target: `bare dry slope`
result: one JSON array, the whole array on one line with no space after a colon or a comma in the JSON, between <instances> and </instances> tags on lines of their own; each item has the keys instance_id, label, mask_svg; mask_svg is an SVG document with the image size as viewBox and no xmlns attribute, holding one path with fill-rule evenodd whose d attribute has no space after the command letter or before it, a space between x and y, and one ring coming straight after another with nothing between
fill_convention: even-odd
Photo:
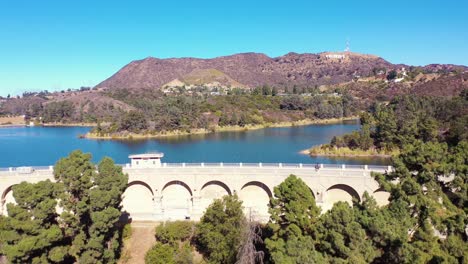
<instances>
[{"instance_id":1,"label":"bare dry slope","mask_svg":"<svg viewBox=\"0 0 468 264\"><path fill-rule=\"evenodd\" d=\"M175 79L182 80L195 71L212 69L222 72L240 84L250 87L266 84L279 86L294 85L309 86L327 84L334 84L352 80L354 75L366 76L370 74L374 68L390 68L398 67L376 56L345 52L347 53L334 53L306 54L289 53L283 56L272 58L260 53L244 53L210 59L183 58L160 59L149 57L145 59L131 62L111 77L96 86L100 88L127 88L132 89L147 88L158 89L163 85ZM331 54L340 55L338 59L328 56Z\"/></svg>"}]
</instances>

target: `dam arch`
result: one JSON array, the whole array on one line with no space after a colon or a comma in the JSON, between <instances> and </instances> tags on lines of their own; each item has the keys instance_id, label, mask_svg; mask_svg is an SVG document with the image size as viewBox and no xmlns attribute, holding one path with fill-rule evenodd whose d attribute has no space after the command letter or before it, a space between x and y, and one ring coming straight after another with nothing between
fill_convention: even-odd
<instances>
[{"instance_id":1,"label":"dam arch","mask_svg":"<svg viewBox=\"0 0 468 264\"><path fill-rule=\"evenodd\" d=\"M162 206L164 215L166 219L173 220L180 220L185 219L190 216L192 207L192 200L193 194L191 189L185 182L177 180L167 182L161 190L162 200Z\"/></svg>"},{"instance_id":2,"label":"dam arch","mask_svg":"<svg viewBox=\"0 0 468 264\"><path fill-rule=\"evenodd\" d=\"M372 193L372 197L375 199L378 206L385 206L389 204L390 195L392 195L389 192L385 191L381 188L378 189Z\"/></svg>"},{"instance_id":3,"label":"dam arch","mask_svg":"<svg viewBox=\"0 0 468 264\"><path fill-rule=\"evenodd\" d=\"M126 211L130 216L130 218L136 218L145 217L145 215L153 213L153 204L154 194L151 188L147 183L140 181L131 181L127 186L123 194L122 203L122 211Z\"/></svg>"},{"instance_id":4,"label":"dam arch","mask_svg":"<svg viewBox=\"0 0 468 264\"><path fill-rule=\"evenodd\" d=\"M256 219L257 220L267 219L269 216L268 209L268 205L270 200L273 196L271 191L269 187L265 184L261 182L257 181L251 181L246 183L240 188L239 193L239 198L243 201L244 211L247 217Z\"/></svg>"},{"instance_id":5,"label":"dam arch","mask_svg":"<svg viewBox=\"0 0 468 264\"><path fill-rule=\"evenodd\" d=\"M340 201L347 202L351 207L353 204L353 198L358 199L359 202L361 199L359 193L352 187L346 184L336 184L332 186L331 186L327 189L325 193L324 204L324 209L327 210L332 208L334 203Z\"/></svg>"},{"instance_id":6,"label":"dam arch","mask_svg":"<svg viewBox=\"0 0 468 264\"><path fill-rule=\"evenodd\" d=\"M0 208L3 214L3 215L8 216L7 205L9 203L17 204L13 196L13 192L12 188L17 184L13 184L6 188L3 192L0 200L2 208Z\"/></svg>"},{"instance_id":7,"label":"dam arch","mask_svg":"<svg viewBox=\"0 0 468 264\"><path fill-rule=\"evenodd\" d=\"M200 201L201 211L205 211L208 206L216 199L219 199L226 195L232 195L232 193L230 189L226 184L222 182L217 180L212 180L214 181L209 181L204 184L200 189Z\"/></svg>"},{"instance_id":8,"label":"dam arch","mask_svg":"<svg viewBox=\"0 0 468 264\"><path fill-rule=\"evenodd\" d=\"M268 204L273 194L274 186L278 185L292 173L303 180L312 190L318 205L325 211L326 202L330 203L331 207L337 195L342 195L350 204L353 197L362 199L363 192L367 192L379 200L387 200L388 193L379 190L379 185L369 173L374 172L382 173L394 169L388 166L322 166L317 170L315 164L261 163L164 163L157 161L162 157L161 153L156 155L146 154L140 157L131 156L132 163L121 164L123 173L128 174L129 182L122 198L122 208L132 214L127 216L135 220L164 221L189 217L194 220L198 220L202 216L201 201L204 197L207 205L214 198L218 198L222 196L237 193L247 209L255 215L268 215ZM11 190L13 185L18 184L23 181L34 182L48 179L54 181L52 166L43 167L11 168L0 168L0 214L5 214L5 203L14 201ZM267 217L258 220L262 222L269 221ZM150 159L150 163L141 163L146 159Z\"/></svg>"}]
</instances>

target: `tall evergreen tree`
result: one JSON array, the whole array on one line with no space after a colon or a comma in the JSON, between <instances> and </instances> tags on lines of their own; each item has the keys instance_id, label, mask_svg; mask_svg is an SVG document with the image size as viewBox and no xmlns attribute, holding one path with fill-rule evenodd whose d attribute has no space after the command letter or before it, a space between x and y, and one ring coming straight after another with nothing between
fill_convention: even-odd
<instances>
[{"instance_id":1,"label":"tall evergreen tree","mask_svg":"<svg viewBox=\"0 0 468 264\"><path fill-rule=\"evenodd\" d=\"M221 199L215 200L207 209L197 226L197 233L195 239L197 248L204 256L209 263L215 263L232 264L236 263L237 250L241 246L243 226L246 222L242 207L242 202L238 199L237 194L233 196L225 196Z\"/></svg>"},{"instance_id":2,"label":"tall evergreen tree","mask_svg":"<svg viewBox=\"0 0 468 264\"><path fill-rule=\"evenodd\" d=\"M115 165L111 159L105 158L98 164L97 171L91 160L91 154L85 154L80 151L74 151L69 156L58 161L54 169L54 177L63 190L60 198L63 209L61 216L61 223L64 227L65 236L71 240L71 246L70 253L81 263L115 263L119 247L119 231L117 223L120 216L120 209L121 197L126 187L128 180L128 176L122 173L122 168Z\"/></svg>"},{"instance_id":3,"label":"tall evergreen tree","mask_svg":"<svg viewBox=\"0 0 468 264\"><path fill-rule=\"evenodd\" d=\"M268 226L272 234L265 242L274 263L314 263L323 260L318 252L315 251L312 235L314 232L320 211L316 204L311 190L301 179L291 174L283 183L273 189L275 197L270 200L270 221Z\"/></svg>"},{"instance_id":4,"label":"tall evergreen tree","mask_svg":"<svg viewBox=\"0 0 468 264\"><path fill-rule=\"evenodd\" d=\"M0 217L0 239L1 249L11 263L59 263L71 258L68 254L69 246L65 237L57 220L58 216L56 209L57 204L56 197L56 184L47 180L35 184L23 182L13 187L13 195L17 204L7 204L8 217Z\"/></svg>"}]
</instances>

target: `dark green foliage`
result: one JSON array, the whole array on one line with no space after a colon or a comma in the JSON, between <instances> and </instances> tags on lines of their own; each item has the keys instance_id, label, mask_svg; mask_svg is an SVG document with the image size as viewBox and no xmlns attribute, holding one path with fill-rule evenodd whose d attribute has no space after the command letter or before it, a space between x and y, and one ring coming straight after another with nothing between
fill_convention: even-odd
<instances>
[{"instance_id":1,"label":"dark green foliage","mask_svg":"<svg viewBox=\"0 0 468 264\"><path fill-rule=\"evenodd\" d=\"M105 158L98 164L97 169L91 161L91 155L76 151L69 156L58 161L54 168L54 175L56 182L44 181L34 184L24 182L13 187L13 195L18 204L7 204L9 216L2 219L0 226L1 233L0 240L5 254L12 263L72 263L77 261L81 263L115 263L119 255L121 230L117 223L121 214L120 210L121 196L126 187L128 179L122 172L122 168L115 165L111 159ZM64 211L60 214L57 213L57 205Z\"/></svg>"},{"instance_id":2,"label":"dark green foliage","mask_svg":"<svg viewBox=\"0 0 468 264\"><path fill-rule=\"evenodd\" d=\"M332 209L320 217L320 222L317 226L317 250L323 254L325 259L332 263L370 263L379 253L367 236L366 231L357 220L353 209L345 202L339 202L334 205Z\"/></svg>"},{"instance_id":3,"label":"dark green foliage","mask_svg":"<svg viewBox=\"0 0 468 264\"><path fill-rule=\"evenodd\" d=\"M72 103L68 101L62 101L58 102L52 102L48 104L45 105L43 111L43 121L47 123L48 122L64 122L71 121L72 116L75 109L74 108L73 103Z\"/></svg>"},{"instance_id":4,"label":"dark green foliage","mask_svg":"<svg viewBox=\"0 0 468 264\"><path fill-rule=\"evenodd\" d=\"M149 93L135 94L118 90L109 95L138 109L122 115L108 127L101 127L100 131L96 128L94 132L102 134L118 132L127 130L135 133L174 131L188 131L192 129L209 128L219 126L242 126L262 124L266 122L274 122L295 121L308 118L313 119L336 118L355 115L361 107L358 101L346 94L342 97L326 95L302 96L303 95L277 96L279 90L266 85L253 89L252 94L242 93L236 94L232 92L227 95L215 96L182 95L166 96L155 96Z\"/></svg>"},{"instance_id":5,"label":"dark green foliage","mask_svg":"<svg viewBox=\"0 0 468 264\"><path fill-rule=\"evenodd\" d=\"M387 105L375 105L371 114L366 113L361 116L361 131L335 138L331 141L331 145L337 147L348 147L352 149L357 148L366 150L370 148L377 148L381 150L388 150L399 149L405 145L413 144L417 141L428 142L446 142L450 145L455 145L459 142L468 139L468 117L466 113L468 110L468 102L459 97L448 99L425 97L416 97L405 96L396 98Z\"/></svg>"},{"instance_id":6,"label":"dark green foliage","mask_svg":"<svg viewBox=\"0 0 468 264\"><path fill-rule=\"evenodd\" d=\"M275 197L270 200L270 211L271 217L268 225L272 235L265 242L274 263L313 263L321 259L321 255L315 252L312 235L314 232L320 210L316 205L314 197L311 190L301 179L291 174L283 183L273 189Z\"/></svg>"},{"instance_id":7,"label":"dark green foliage","mask_svg":"<svg viewBox=\"0 0 468 264\"><path fill-rule=\"evenodd\" d=\"M382 257L378 258L378 263L389 261L401 263L464 263L468 255L468 250L465 231L468 222L466 213L467 203L466 195L467 185L466 179L468 163L466 141L460 142L457 146L451 147L444 143L429 142L425 143L418 140L413 144L405 145L399 157L395 159L395 171L384 177L378 176L378 180L384 188L391 192L391 202L387 208L377 211L377 217L386 221L381 220L379 229L368 226L373 231L372 237L384 251ZM464 249L454 245L452 241L463 241ZM437 233L448 235L447 239L437 237ZM399 178L399 183L389 182L395 178ZM378 217L379 213L385 216ZM366 223L372 223L372 219ZM407 230L410 230L409 238Z\"/></svg>"},{"instance_id":8,"label":"dark green foliage","mask_svg":"<svg viewBox=\"0 0 468 264\"><path fill-rule=\"evenodd\" d=\"M177 221L173 222L166 222L156 227L156 236L157 244L146 253L145 259L145 263L151 264L156 263L167 263L188 264L192 264L193 262L192 248L190 244L195 229L195 225L193 222L183 221Z\"/></svg>"},{"instance_id":9,"label":"dark green foliage","mask_svg":"<svg viewBox=\"0 0 468 264\"><path fill-rule=\"evenodd\" d=\"M132 229L130 224L128 223L129 224L125 224L122 231L122 239L129 239L131 237L132 233Z\"/></svg>"},{"instance_id":10,"label":"dark green foliage","mask_svg":"<svg viewBox=\"0 0 468 264\"><path fill-rule=\"evenodd\" d=\"M17 204L8 204L7 208L9 216L0 218L0 242L2 246L2 251L8 258L11 263L36 263L61 262L68 258L68 250L67 239L62 232L60 225L57 219L56 207L57 189L55 184L48 180L34 184L23 182L13 187L13 195Z\"/></svg>"},{"instance_id":11,"label":"dark green foliage","mask_svg":"<svg viewBox=\"0 0 468 264\"><path fill-rule=\"evenodd\" d=\"M119 124L119 130L126 130L128 131L137 133L148 128L148 124L146 119L143 113L136 111L131 111L129 112L124 114L121 118Z\"/></svg>"},{"instance_id":12,"label":"dark green foliage","mask_svg":"<svg viewBox=\"0 0 468 264\"><path fill-rule=\"evenodd\" d=\"M197 226L197 230L195 239L195 243L199 252L203 254L206 259L209 263L226 263L224 264L236 263L236 259L237 251L241 244L242 238L242 228L245 223L245 217L242 210L242 203L235 194L234 196L225 196L221 199L215 200L207 209Z\"/></svg>"},{"instance_id":13,"label":"dark green foliage","mask_svg":"<svg viewBox=\"0 0 468 264\"><path fill-rule=\"evenodd\" d=\"M266 85L263 85L262 88L262 95L266 96L268 95L272 95L272 88L271 90L270 86Z\"/></svg>"},{"instance_id":14,"label":"dark green foliage","mask_svg":"<svg viewBox=\"0 0 468 264\"><path fill-rule=\"evenodd\" d=\"M150 264L175 264L176 262L174 258L175 252L175 250L173 246L168 244L157 243L148 251L145 257L145 263Z\"/></svg>"},{"instance_id":15,"label":"dark green foliage","mask_svg":"<svg viewBox=\"0 0 468 264\"><path fill-rule=\"evenodd\" d=\"M394 80L397 76L398 75L396 71L395 70L391 70L387 75L387 80Z\"/></svg>"},{"instance_id":16,"label":"dark green foliage","mask_svg":"<svg viewBox=\"0 0 468 264\"><path fill-rule=\"evenodd\" d=\"M269 225L271 232L266 240L266 246L274 263L449 263L466 263L468 256L466 229L468 225L467 209L468 171L468 141L462 141L453 146L444 142L425 141L416 138L412 144L405 144L399 156L394 159L395 171L384 175L374 175L384 191L390 192L390 203L384 207L379 207L374 199L367 192L363 195L361 203L355 202L353 209L346 203L340 202L335 204L332 209L320 216L313 214L301 221L310 209L306 209L306 205L314 204L305 184L296 178L291 176L275 189L275 197L270 204L271 219Z\"/></svg>"},{"instance_id":17,"label":"dark green foliage","mask_svg":"<svg viewBox=\"0 0 468 264\"><path fill-rule=\"evenodd\" d=\"M186 241L190 239L194 233L195 227L193 222L185 221L177 221L173 222L167 222L157 226L155 233L156 233L156 239L162 243L168 244L172 244L179 241Z\"/></svg>"},{"instance_id":18,"label":"dark green foliage","mask_svg":"<svg viewBox=\"0 0 468 264\"><path fill-rule=\"evenodd\" d=\"M113 161L109 158L104 158L98 165L96 173L90 154L85 154L80 151L74 151L69 156L58 161L54 168L54 177L63 190L60 199L64 211L61 215L65 235L71 239L71 248L70 253L81 263L112 263L116 261L120 247L120 232L117 223L121 214L120 210L121 198L128 181L128 176L122 173L122 168L114 165Z\"/></svg>"}]
</instances>

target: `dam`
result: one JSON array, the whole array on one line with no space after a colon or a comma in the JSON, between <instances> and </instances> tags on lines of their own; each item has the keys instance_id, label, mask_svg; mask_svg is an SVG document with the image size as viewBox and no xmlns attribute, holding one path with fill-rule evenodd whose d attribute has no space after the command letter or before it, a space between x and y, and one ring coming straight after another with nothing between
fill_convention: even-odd
<instances>
[{"instance_id":1,"label":"dam","mask_svg":"<svg viewBox=\"0 0 468 264\"><path fill-rule=\"evenodd\" d=\"M187 219L198 220L212 201L225 195L237 194L242 201L246 215L252 219L262 222L269 221L268 206L270 198L274 196L274 188L292 174L301 178L309 187L316 200L317 205L324 211L329 210L336 201L344 201L352 204L352 199L362 200L363 193L367 192L374 197L379 205L384 205L388 203L389 193L380 190L378 184L371 175L372 172L383 173L393 170L390 166L347 165L325 164L251 163L164 163L160 160L164 157L162 153L130 155L130 163L119 165L129 177L127 188L123 195L122 209L132 220L159 221ZM7 215L6 204L15 202L11 191L13 186L23 181L32 183L48 179L54 181L53 166L39 167L0 168L0 214Z\"/></svg>"}]
</instances>

